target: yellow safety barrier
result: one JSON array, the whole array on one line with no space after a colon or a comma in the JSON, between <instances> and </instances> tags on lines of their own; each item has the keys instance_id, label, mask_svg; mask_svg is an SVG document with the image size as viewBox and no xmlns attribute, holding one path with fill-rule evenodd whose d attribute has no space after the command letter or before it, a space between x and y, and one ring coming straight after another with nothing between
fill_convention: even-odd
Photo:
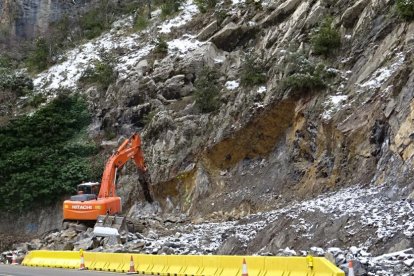
<instances>
[{"instance_id":1,"label":"yellow safety barrier","mask_svg":"<svg viewBox=\"0 0 414 276\"><path fill-rule=\"evenodd\" d=\"M80 256L79 252L71 251L52 251L41 250L37 251L33 251L28 254L23 261L21 265L34 266L46 267L63 268L79 268L80 264Z\"/></svg>"},{"instance_id":2,"label":"yellow safety barrier","mask_svg":"<svg viewBox=\"0 0 414 276\"><path fill-rule=\"evenodd\" d=\"M135 269L138 273L146 274L150 274L150 271L153 266L154 266L153 261L153 255L135 254L133 254Z\"/></svg>"},{"instance_id":3,"label":"yellow safety barrier","mask_svg":"<svg viewBox=\"0 0 414 276\"><path fill-rule=\"evenodd\" d=\"M199 256L195 255L186 255L185 257L184 264L184 268L182 272L180 272L184 275L199 275L203 267L203 258Z\"/></svg>"},{"instance_id":4,"label":"yellow safety barrier","mask_svg":"<svg viewBox=\"0 0 414 276\"><path fill-rule=\"evenodd\" d=\"M152 262L152 266L146 271L144 272L147 274L151 274L155 275L159 274L160 275L164 275L164 273L168 267L168 256L166 255L152 255L151 262ZM156 258L153 257L157 256L156 257Z\"/></svg>"},{"instance_id":5,"label":"yellow safety barrier","mask_svg":"<svg viewBox=\"0 0 414 276\"><path fill-rule=\"evenodd\" d=\"M210 255L208 256L202 256L203 266L201 272L200 270L200 275L220 275L220 274L223 269L220 267L219 266L219 257L217 256Z\"/></svg>"},{"instance_id":6,"label":"yellow safety barrier","mask_svg":"<svg viewBox=\"0 0 414 276\"><path fill-rule=\"evenodd\" d=\"M246 256L245 259L247 264L248 272L249 276L260 276L264 275L264 272L265 258L260 256Z\"/></svg>"},{"instance_id":7,"label":"yellow safety barrier","mask_svg":"<svg viewBox=\"0 0 414 276\"><path fill-rule=\"evenodd\" d=\"M135 269L139 273L153 275L198 276L240 276L242 273L243 258L246 262L249 276L345 276L344 272L324 258L316 257L291 257L247 256L224 256L210 255L206 256L190 255L149 255L139 254L83 252L86 269L119 272L128 272L132 255ZM28 266L54 267L57 268L79 268L80 264L80 253L73 251L50 251L41 250L37 251L31 251L25 258L22 264Z\"/></svg>"},{"instance_id":8,"label":"yellow safety barrier","mask_svg":"<svg viewBox=\"0 0 414 276\"><path fill-rule=\"evenodd\" d=\"M221 276L234 275L241 275L241 270L242 266L243 258L242 256L220 256L219 259L219 267L223 270L221 270L220 274L216 274Z\"/></svg>"}]
</instances>

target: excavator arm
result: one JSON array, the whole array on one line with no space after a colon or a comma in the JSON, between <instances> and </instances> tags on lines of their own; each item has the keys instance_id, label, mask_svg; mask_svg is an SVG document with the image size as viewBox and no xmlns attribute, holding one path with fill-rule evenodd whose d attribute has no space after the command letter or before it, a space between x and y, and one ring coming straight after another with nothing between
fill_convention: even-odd
<instances>
[{"instance_id":1,"label":"excavator arm","mask_svg":"<svg viewBox=\"0 0 414 276\"><path fill-rule=\"evenodd\" d=\"M147 168L145 164L143 153L141 146L141 137L137 134L133 134L130 138L122 143L118 149L109 159L107 163L102 177L101 186L98 196L100 198L112 197L116 196L115 186L116 178L117 171L123 167L128 160L134 159L136 165L141 174L140 180L146 182L150 181L147 175ZM146 199L148 200L147 195L148 194L145 190L145 187L149 188L147 183L142 183Z\"/></svg>"}]
</instances>

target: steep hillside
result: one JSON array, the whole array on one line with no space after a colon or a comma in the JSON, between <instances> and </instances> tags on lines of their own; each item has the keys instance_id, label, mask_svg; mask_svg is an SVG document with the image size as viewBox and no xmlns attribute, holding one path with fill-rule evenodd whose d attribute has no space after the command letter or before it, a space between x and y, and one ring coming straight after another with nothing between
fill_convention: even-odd
<instances>
[{"instance_id":1,"label":"steep hillside","mask_svg":"<svg viewBox=\"0 0 414 276\"><path fill-rule=\"evenodd\" d=\"M86 248L102 250L133 250L150 253L222 253L279 254L286 246L298 252L312 249L317 255L326 253L314 247L327 249L340 265L349 254L361 257L362 267L374 275L411 275L413 260L413 201L414 196L413 145L414 90L413 53L414 31L412 1L298 1L197 1L198 6L190 0L182 3L176 13L169 0L154 6L149 20L145 11L122 15L101 35L88 41L82 40L72 48L59 55L56 64L33 76L34 93L48 101L65 88L86 96L93 119L87 133L105 145L115 145L120 137L139 131L142 135L156 203L151 205L145 203L135 176L128 168L121 178L119 188L129 215L141 225L139 234L117 247L107 243L98 248L86 235ZM68 246L58 233L48 237L52 244L37 243L38 247L46 246L56 248ZM373 256L397 251L402 253L383 257L391 262L384 267ZM68 247L77 249L85 244L79 243Z\"/></svg>"}]
</instances>

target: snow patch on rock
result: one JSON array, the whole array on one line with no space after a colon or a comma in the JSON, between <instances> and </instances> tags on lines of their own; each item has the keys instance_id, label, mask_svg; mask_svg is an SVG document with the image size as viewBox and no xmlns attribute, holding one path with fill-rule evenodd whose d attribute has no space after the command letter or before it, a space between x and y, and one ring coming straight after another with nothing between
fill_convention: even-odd
<instances>
[{"instance_id":1,"label":"snow patch on rock","mask_svg":"<svg viewBox=\"0 0 414 276\"><path fill-rule=\"evenodd\" d=\"M206 44L206 43L198 41L194 36L188 34L184 34L181 38L175 39L172 40L167 42L169 51L173 53L177 54L182 57L186 55L189 52L193 51Z\"/></svg>"},{"instance_id":2,"label":"snow patch on rock","mask_svg":"<svg viewBox=\"0 0 414 276\"><path fill-rule=\"evenodd\" d=\"M233 81L227 81L225 84L226 89L230 90L234 90L238 88L240 84L239 81L235 80L231 80Z\"/></svg>"},{"instance_id":3,"label":"snow patch on rock","mask_svg":"<svg viewBox=\"0 0 414 276\"><path fill-rule=\"evenodd\" d=\"M336 95L332 96L329 96L326 102L324 103L325 109L322 115L322 117L324 120L328 120L332 118L333 114L334 114L338 111L343 108L344 104L342 103L345 102L347 100L348 96L344 95Z\"/></svg>"},{"instance_id":4,"label":"snow patch on rock","mask_svg":"<svg viewBox=\"0 0 414 276\"><path fill-rule=\"evenodd\" d=\"M367 81L359 85L363 88L374 89L378 88L393 75L404 62L405 61L405 57L404 53L396 53L396 57L394 63L393 63L389 66L377 69L372 75L374 77Z\"/></svg>"},{"instance_id":5,"label":"snow patch on rock","mask_svg":"<svg viewBox=\"0 0 414 276\"><path fill-rule=\"evenodd\" d=\"M192 0L188 0L185 4L183 4L181 8L181 12L175 17L169 20L167 20L157 28L159 28L159 33L170 33L173 28L177 28L182 26L189 22L193 17L195 15L199 13L199 11L197 7L193 2Z\"/></svg>"}]
</instances>

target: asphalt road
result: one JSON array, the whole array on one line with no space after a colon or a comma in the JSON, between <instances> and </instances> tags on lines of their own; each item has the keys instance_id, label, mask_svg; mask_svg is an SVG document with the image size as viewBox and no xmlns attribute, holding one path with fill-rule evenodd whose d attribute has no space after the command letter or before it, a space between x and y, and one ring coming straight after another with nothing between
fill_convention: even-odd
<instances>
[{"instance_id":1,"label":"asphalt road","mask_svg":"<svg viewBox=\"0 0 414 276\"><path fill-rule=\"evenodd\" d=\"M72 269L60 269L50 268L28 267L24 266L0 265L0 276L31 276L35 275L35 276L39 275L44 276L68 276L83 275L88 276L88 275L92 276L99 275L125 275L125 273L115 273L95 271L89 271L87 270L83 271Z\"/></svg>"}]
</instances>

